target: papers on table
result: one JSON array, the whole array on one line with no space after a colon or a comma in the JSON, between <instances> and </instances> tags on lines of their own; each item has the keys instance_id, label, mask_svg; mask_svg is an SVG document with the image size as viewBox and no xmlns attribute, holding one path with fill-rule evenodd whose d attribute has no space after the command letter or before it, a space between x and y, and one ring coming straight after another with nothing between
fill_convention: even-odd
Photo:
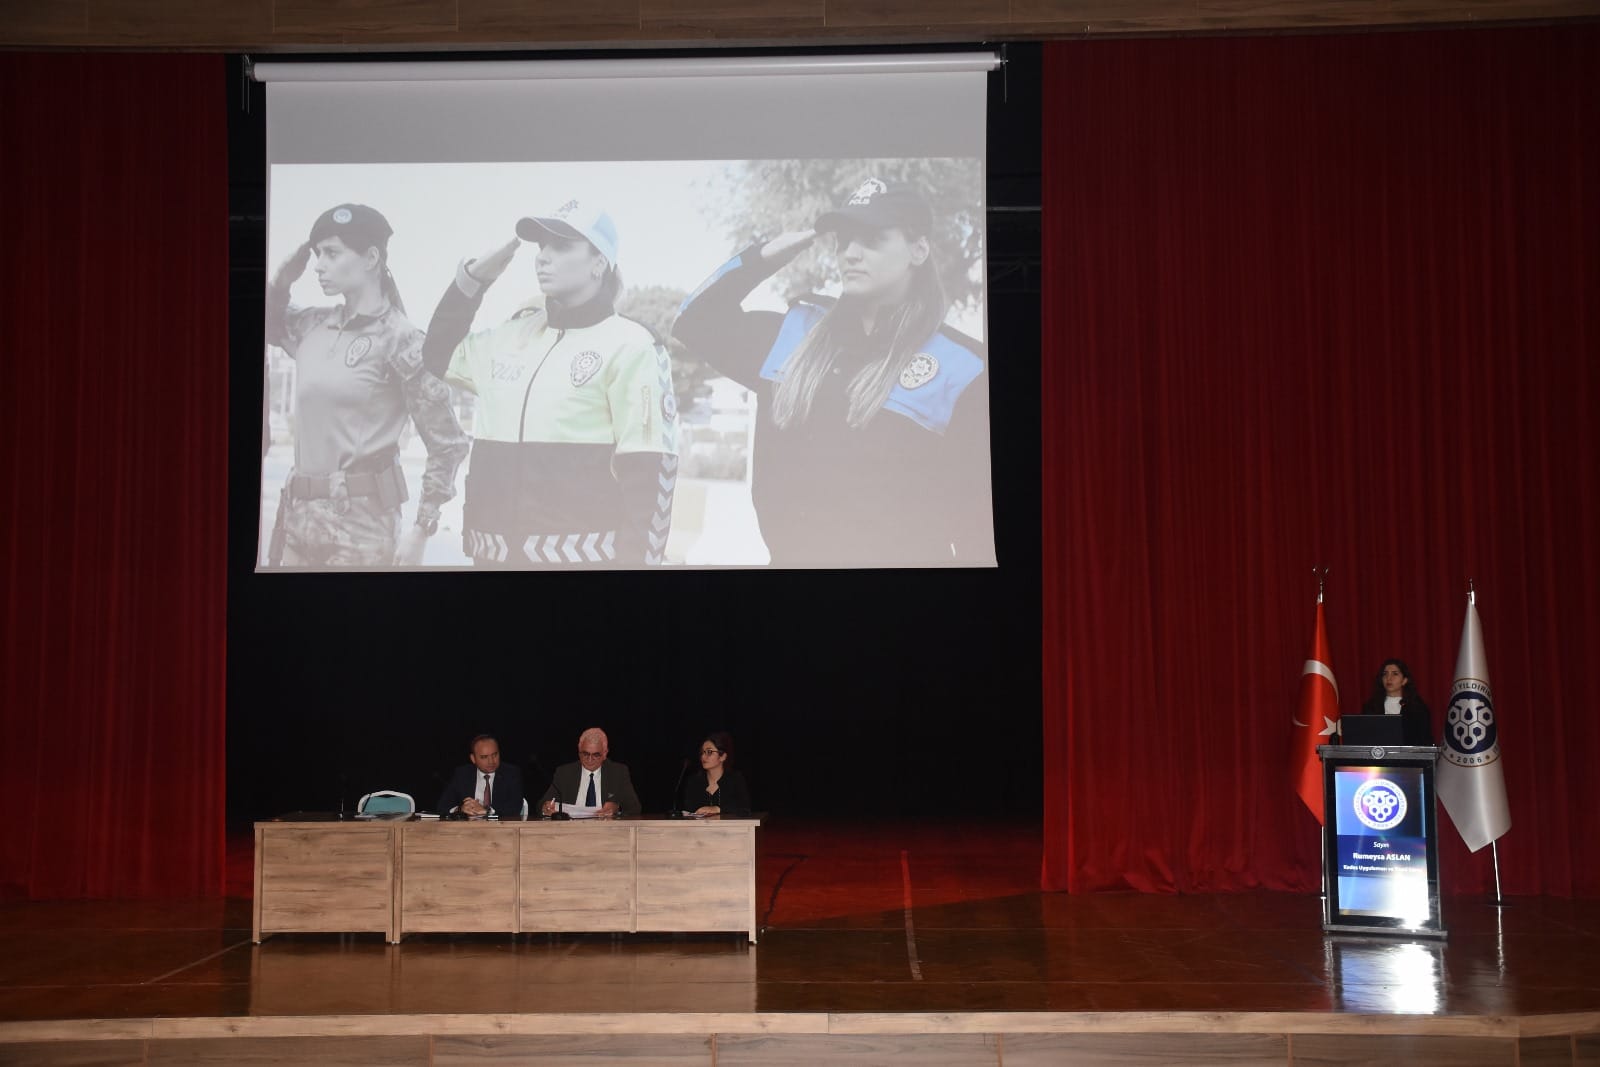
<instances>
[{"instance_id":1,"label":"papers on table","mask_svg":"<svg viewBox=\"0 0 1600 1067\"><path fill-rule=\"evenodd\" d=\"M576 805L562 804L559 810L567 815L572 819L589 819L598 817L602 810L600 806Z\"/></svg>"}]
</instances>

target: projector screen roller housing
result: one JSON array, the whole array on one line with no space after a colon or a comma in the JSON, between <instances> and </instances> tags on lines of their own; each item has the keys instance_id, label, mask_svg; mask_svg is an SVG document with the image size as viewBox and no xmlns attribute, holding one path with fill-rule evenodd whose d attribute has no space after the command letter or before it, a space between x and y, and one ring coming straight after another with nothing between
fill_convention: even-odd
<instances>
[{"instance_id":1,"label":"projector screen roller housing","mask_svg":"<svg viewBox=\"0 0 1600 1067\"><path fill-rule=\"evenodd\" d=\"M984 75L980 72L749 74L633 78L622 63L619 76L269 82L267 333L258 571L337 569L992 566L984 212Z\"/></svg>"}]
</instances>

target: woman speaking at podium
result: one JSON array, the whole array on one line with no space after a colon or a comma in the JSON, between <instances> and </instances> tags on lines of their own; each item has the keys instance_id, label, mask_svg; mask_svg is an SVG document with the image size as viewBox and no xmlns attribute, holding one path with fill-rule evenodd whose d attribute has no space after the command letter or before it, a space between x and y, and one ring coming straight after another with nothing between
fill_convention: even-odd
<instances>
[{"instance_id":1,"label":"woman speaking at podium","mask_svg":"<svg viewBox=\"0 0 1600 1067\"><path fill-rule=\"evenodd\" d=\"M1431 712L1418 693L1408 666L1397 658L1386 659L1375 678L1372 693L1361 709L1363 715L1397 715L1402 717L1402 732L1405 745L1428 746L1433 744Z\"/></svg>"}]
</instances>

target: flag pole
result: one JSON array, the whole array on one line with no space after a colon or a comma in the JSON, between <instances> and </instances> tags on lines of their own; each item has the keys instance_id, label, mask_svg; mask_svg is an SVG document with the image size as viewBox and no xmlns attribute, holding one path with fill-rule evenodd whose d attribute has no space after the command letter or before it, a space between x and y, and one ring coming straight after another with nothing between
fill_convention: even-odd
<instances>
[{"instance_id":1,"label":"flag pole","mask_svg":"<svg viewBox=\"0 0 1600 1067\"><path fill-rule=\"evenodd\" d=\"M1326 902L1328 898L1327 855L1327 835L1325 826L1319 826L1319 840L1321 855L1320 870L1321 890L1319 896L1322 901ZM1324 602L1324 585L1329 569L1324 565L1320 570L1314 566L1313 571L1318 583L1317 604L1321 606Z\"/></svg>"},{"instance_id":2,"label":"flag pole","mask_svg":"<svg viewBox=\"0 0 1600 1067\"><path fill-rule=\"evenodd\" d=\"M1499 867L1497 841L1492 841L1491 845L1495 888L1495 897L1492 904L1497 907L1504 907L1505 903L1501 889L1500 869Z\"/></svg>"}]
</instances>

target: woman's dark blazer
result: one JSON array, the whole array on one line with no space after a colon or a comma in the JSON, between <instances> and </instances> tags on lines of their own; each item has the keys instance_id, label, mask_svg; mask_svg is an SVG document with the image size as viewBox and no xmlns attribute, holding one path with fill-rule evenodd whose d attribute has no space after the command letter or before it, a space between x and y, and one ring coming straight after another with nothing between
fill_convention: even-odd
<instances>
[{"instance_id":1,"label":"woman's dark blazer","mask_svg":"<svg viewBox=\"0 0 1600 1067\"><path fill-rule=\"evenodd\" d=\"M743 776L738 770L724 769L717 794L707 794L708 777L703 769L684 781L680 797L682 810L692 812L704 806L719 806L723 815L736 816L747 816L751 814L751 802L748 787Z\"/></svg>"}]
</instances>

